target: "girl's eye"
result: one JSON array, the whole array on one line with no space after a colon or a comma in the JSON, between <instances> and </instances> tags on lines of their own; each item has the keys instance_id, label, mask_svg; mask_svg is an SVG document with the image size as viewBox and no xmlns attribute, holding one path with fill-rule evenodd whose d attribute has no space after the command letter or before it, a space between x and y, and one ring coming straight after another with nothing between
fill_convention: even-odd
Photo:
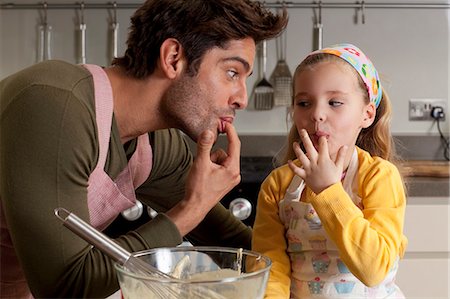
<instances>
[{"instance_id":1,"label":"girl's eye","mask_svg":"<svg viewBox=\"0 0 450 299\"><path fill-rule=\"evenodd\" d=\"M335 107L339 106L343 104L343 102L335 99L333 99L329 101L329 105Z\"/></svg>"},{"instance_id":2,"label":"girl's eye","mask_svg":"<svg viewBox=\"0 0 450 299\"><path fill-rule=\"evenodd\" d=\"M306 107L310 105L308 101L304 100L296 100L295 102L297 106L304 107Z\"/></svg>"}]
</instances>

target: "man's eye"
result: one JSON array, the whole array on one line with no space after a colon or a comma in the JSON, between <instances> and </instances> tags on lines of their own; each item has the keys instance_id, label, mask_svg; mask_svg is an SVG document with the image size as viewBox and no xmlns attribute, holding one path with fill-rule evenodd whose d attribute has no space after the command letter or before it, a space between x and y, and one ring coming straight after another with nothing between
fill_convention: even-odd
<instances>
[{"instance_id":1,"label":"man's eye","mask_svg":"<svg viewBox=\"0 0 450 299\"><path fill-rule=\"evenodd\" d=\"M238 77L238 72L237 72L233 70L229 70L227 71L230 78L234 78L233 79Z\"/></svg>"}]
</instances>

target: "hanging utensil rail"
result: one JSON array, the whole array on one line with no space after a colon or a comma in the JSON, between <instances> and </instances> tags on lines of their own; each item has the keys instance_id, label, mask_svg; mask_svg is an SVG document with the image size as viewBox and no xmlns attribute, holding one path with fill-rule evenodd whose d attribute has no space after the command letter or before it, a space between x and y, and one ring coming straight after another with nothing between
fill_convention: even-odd
<instances>
[{"instance_id":1,"label":"hanging utensil rail","mask_svg":"<svg viewBox=\"0 0 450 299\"><path fill-rule=\"evenodd\" d=\"M358 2L338 3L330 3L322 2L321 6L323 9L334 8L332 9L341 8L360 9L363 4L365 9L450 9L450 3L439 2L435 3L429 3L425 2L419 3L371 3L364 1L356 1ZM271 8L281 8L285 7L289 9L294 8L318 8L319 3L305 2L277 1L279 2L265 2L265 6ZM41 9L44 3L40 2L35 4L27 4L5 3L0 4L0 9ZM79 4L77 3L72 4L62 3L51 3L47 4L47 9L75 9L79 8ZM85 3L85 9L109 9L113 7L113 3L110 2L106 3ZM117 3L116 9L134 9L140 7L143 3Z\"/></svg>"}]
</instances>

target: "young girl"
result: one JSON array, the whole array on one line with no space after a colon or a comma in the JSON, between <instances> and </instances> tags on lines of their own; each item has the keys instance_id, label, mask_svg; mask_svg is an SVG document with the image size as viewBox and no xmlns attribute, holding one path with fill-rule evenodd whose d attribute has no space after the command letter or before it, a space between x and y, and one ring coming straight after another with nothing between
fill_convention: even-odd
<instances>
[{"instance_id":1,"label":"young girl","mask_svg":"<svg viewBox=\"0 0 450 299\"><path fill-rule=\"evenodd\" d=\"M256 219L253 232L253 249L270 257L273 263L265 298L405 298L394 282L400 257L404 254L406 239L403 234L403 225L406 200L401 175L392 162L394 154L389 129L389 121L391 110L388 97L381 87L376 69L360 49L350 44L340 44L311 53L297 68L294 75L293 98L293 125L288 140L293 146L288 152L285 165L274 170L263 183L259 195Z\"/></svg>"}]
</instances>

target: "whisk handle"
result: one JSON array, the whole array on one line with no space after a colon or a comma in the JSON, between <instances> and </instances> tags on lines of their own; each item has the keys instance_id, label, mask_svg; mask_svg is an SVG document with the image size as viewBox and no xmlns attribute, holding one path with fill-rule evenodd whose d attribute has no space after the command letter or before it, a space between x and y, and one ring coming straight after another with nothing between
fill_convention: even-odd
<instances>
[{"instance_id":1,"label":"whisk handle","mask_svg":"<svg viewBox=\"0 0 450 299\"><path fill-rule=\"evenodd\" d=\"M64 223L62 224L87 242L93 245L109 256L111 258L117 262L121 264L125 264L132 254L120 246L111 239L90 225L74 214L70 212L63 208L56 208L54 211L56 216Z\"/></svg>"}]
</instances>

